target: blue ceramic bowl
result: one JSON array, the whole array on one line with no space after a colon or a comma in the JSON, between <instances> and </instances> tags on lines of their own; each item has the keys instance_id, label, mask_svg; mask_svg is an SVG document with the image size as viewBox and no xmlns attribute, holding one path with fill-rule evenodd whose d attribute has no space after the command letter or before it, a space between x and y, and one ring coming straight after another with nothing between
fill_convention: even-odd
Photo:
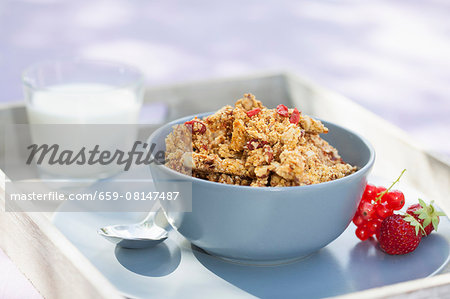
<instances>
[{"instance_id":1,"label":"blue ceramic bowl","mask_svg":"<svg viewBox=\"0 0 450 299\"><path fill-rule=\"evenodd\" d=\"M337 125L323 121L329 130L329 134L322 134L323 138L338 149L340 155L347 163L358 166L359 170L352 174L343 178L328 182L312 185L293 187L253 187L228 185L195 178L177 172L162 165L151 164L150 169L158 191L172 191L185 188L187 182L192 188L192 212L179 212L174 209L173 203L161 202L169 223L180 233L192 243L210 253L221 257L248 262L280 262L308 255L322 248L341 235L352 220L367 181L366 179L374 163L375 154L371 145L363 138L357 134ZM172 122L161 127L150 136L148 144L156 144L156 150L165 150L165 138L172 130L172 126L183 123L194 117L190 116ZM160 181L170 181L170 184L159 184ZM201 118L211 113L197 115ZM184 205L181 199L178 204Z\"/></svg>"}]
</instances>

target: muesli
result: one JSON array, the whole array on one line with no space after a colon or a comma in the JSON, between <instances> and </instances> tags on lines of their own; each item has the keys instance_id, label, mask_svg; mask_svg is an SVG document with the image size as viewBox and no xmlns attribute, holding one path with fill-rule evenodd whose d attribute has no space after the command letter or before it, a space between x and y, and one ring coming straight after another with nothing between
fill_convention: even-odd
<instances>
[{"instance_id":1,"label":"muesli","mask_svg":"<svg viewBox=\"0 0 450 299\"><path fill-rule=\"evenodd\" d=\"M356 167L344 162L336 150L318 135L329 131L321 122L301 113L297 108L289 109L285 105L280 105L275 109L268 109L251 94L245 94L243 98L239 99L234 106L225 106L215 113L201 119L195 118L183 124L175 126L173 132L166 137L166 166L183 173L199 178L221 183L262 187L267 186L297 186L315 184L341 178L356 171Z\"/></svg>"}]
</instances>

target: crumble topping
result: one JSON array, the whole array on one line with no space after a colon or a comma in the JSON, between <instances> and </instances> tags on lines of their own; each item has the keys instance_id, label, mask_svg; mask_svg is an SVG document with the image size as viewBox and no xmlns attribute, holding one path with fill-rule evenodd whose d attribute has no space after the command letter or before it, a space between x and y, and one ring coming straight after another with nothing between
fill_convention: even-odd
<instances>
[{"instance_id":1,"label":"crumble topping","mask_svg":"<svg viewBox=\"0 0 450 299\"><path fill-rule=\"evenodd\" d=\"M297 108L289 109L285 105L280 105L275 109L268 109L251 94L245 94L243 98L239 99L234 106L225 106L215 113L202 119L195 118L183 124L174 126L173 131L166 137L166 166L179 172L203 179L221 183L262 187L267 186L297 186L315 184L341 178L355 172L357 168L343 161L335 148L322 139L319 134L328 133L328 129L319 121L301 113Z\"/></svg>"}]
</instances>

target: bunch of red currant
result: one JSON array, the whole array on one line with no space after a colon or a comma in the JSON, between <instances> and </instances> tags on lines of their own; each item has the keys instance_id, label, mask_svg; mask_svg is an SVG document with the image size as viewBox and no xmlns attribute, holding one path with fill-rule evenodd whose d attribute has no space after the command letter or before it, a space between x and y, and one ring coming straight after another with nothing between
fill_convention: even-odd
<instances>
[{"instance_id":1,"label":"bunch of red currant","mask_svg":"<svg viewBox=\"0 0 450 299\"><path fill-rule=\"evenodd\" d=\"M366 240L375 234L379 240L379 235L381 224L384 219L394 214L394 210L399 210L405 205L405 199L404 195L401 191L395 190L390 191L393 186L399 181L405 170L403 170L399 177L392 184L388 189L368 184L365 189L359 205L352 222L357 226L355 233L358 238L363 241Z\"/></svg>"}]
</instances>

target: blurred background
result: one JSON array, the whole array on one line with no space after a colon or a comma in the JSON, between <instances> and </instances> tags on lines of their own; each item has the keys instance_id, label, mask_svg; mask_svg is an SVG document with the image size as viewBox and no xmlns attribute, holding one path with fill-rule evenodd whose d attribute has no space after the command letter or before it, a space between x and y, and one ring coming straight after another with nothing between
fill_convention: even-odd
<instances>
[{"instance_id":1,"label":"blurred background","mask_svg":"<svg viewBox=\"0 0 450 299\"><path fill-rule=\"evenodd\" d=\"M308 78L323 86L343 94L406 131L424 147L446 158L450 157L450 38L450 0L370 1L290 1L286 0L254 1L208 1L204 0L182 1L107 0L101 1L82 0L70 1L46 0L1 0L0 5L0 102L18 101L23 98L20 77L21 71L30 64L44 59L79 56L87 58L118 60L137 66L143 70L149 86L201 79L245 75L262 71L287 70Z\"/></svg>"}]
</instances>

